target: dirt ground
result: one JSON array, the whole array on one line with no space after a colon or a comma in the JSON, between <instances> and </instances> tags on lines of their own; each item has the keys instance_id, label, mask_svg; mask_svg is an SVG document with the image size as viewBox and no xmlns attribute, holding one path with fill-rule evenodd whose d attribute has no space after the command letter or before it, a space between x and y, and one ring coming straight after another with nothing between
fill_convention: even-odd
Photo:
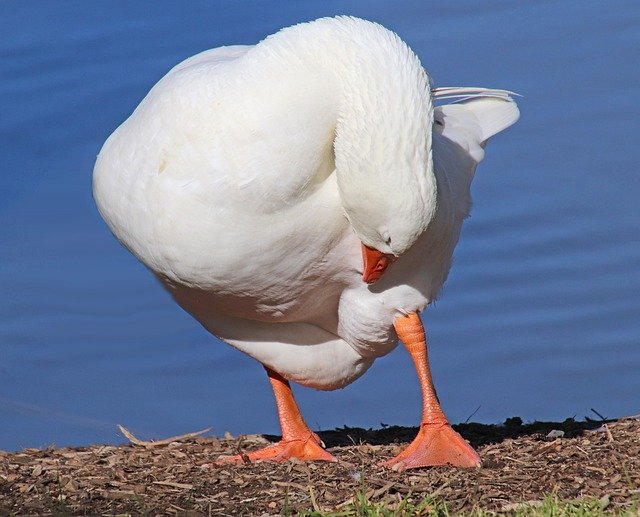
<instances>
[{"instance_id":1,"label":"dirt ground","mask_svg":"<svg viewBox=\"0 0 640 517\"><path fill-rule=\"evenodd\" d=\"M339 459L339 463L257 463L238 466L218 466L213 463L218 455L257 448L276 437L250 436L220 439L207 437L188 438L165 444L108 446L100 445L83 448L28 449L14 453L0 451L0 514L131 514L254 515L293 513L310 510L339 511L347 507L356 493L363 492L370 501L394 504L403 499L416 502L429 495L446 502L451 512L479 509L499 511L513 510L520 502L535 502L552 493L563 499L597 497L609 510L636 504L640 501L640 420L636 417L606 423L593 421L523 424L519 418L508 419L503 425L462 424L454 427L478 450L483 462L481 469L463 470L441 467L398 472L380 467L379 463L393 455L415 435L416 428L389 427L376 431L348 428L319 433L331 453Z\"/></svg>"}]
</instances>

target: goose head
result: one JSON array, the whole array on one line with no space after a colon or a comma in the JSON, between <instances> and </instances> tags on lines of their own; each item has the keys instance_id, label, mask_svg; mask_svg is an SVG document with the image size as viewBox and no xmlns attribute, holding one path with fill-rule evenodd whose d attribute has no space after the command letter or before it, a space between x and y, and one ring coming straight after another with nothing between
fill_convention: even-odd
<instances>
[{"instance_id":1,"label":"goose head","mask_svg":"<svg viewBox=\"0 0 640 517\"><path fill-rule=\"evenodd\" d=\"M423 196L423 191L428 184L429 165L425 164L414 171L403 169L388 172L383 179L376 175L359 187L356 203L343 203L345 212L354 232L361 242L361 249L363 261L363 281L370 284L380 279L391 264L411 247L425 231L435 212L435 201L436 193L435 182L429 190L429 196ZM349 185L343 189L343 199L351 199Z\"/></svg>"},{"instance_id":2,"label":"goose head","mask_svg":"<svg viewBox=\"0 0 640 517\"><path fill-rule=\"evenodd\" d=\"M425 81L415 81L413 85L397 85L396 92L410 92L405 95L397 94L384 103L350 105L350 116L341 118L337 126L334 145L337 182L343 208L350 225L362 244L363 266L363 280L369 284L381 278L387 267L410 248L426 230L436 211L437 188L431 151L433 115L430 92Z\"/></svg>"}]
</instances>

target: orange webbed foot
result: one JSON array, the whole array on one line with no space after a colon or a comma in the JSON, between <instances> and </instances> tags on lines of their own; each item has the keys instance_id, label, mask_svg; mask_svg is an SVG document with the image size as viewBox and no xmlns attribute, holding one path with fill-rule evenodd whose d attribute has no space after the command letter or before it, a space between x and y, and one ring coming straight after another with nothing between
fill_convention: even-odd
<instances>
[{"instance_id":1,"label":"orange webbed foot","mask_svg":"<svg viewBox=\"0 0 640 517\"><path fill-rule=\"evenodd\" d=\"M409 446L391 460L386 461L383 465L399 471L420 467L450 465L455 467L470 468L480 467L481 462L480 457L461 435L455 431L448 423L439 423L435 424L423 423L416 437Z\"/></svg>"},{"instance_id":2,"label":"orange webbed foot","mask_svg":"<svg viewBox=\"0 0 640 517\"><path fill-rule=\"evenodd\" d=\"M262 449L244 454L229 456L220 456L216 462L218 464L242 464L247 462L264 461L284 462L294 458L303 461L326 461L335 462L338 460L322 447L322 443L318 436L314 433L310 433L307 439L282 440L275 444Z\"/></svg>"}]
</instances>

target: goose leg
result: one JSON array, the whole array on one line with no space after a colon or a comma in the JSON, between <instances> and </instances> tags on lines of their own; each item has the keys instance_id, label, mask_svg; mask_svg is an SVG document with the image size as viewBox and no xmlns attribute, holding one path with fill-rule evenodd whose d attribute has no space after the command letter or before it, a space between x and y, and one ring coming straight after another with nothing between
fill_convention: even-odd
<instances>
[{"instance_id":1,"label":"goose leg","mask_svg":"<svg viewBox=\"0 0 640 517\"><path fill-rule=\"evenodd\" d=\"M450 425L440 406L433 384L428 361L426 339L422 323L417 313L412 313L407 316L398 317L394 324L398 336L412 357L420 382L423 398L423 411L420 429L417 436L409 446L395 457L383 464L396 470L429 466L448 465L459 467L480 467L480 459L478 455L473 449Z\"/></svg>"},{"instance_id":2,"label":"goose leg","mask_svg":"<svg viewBox=\"0 0 640 517\"><path fill-rule=\"evenodd\" d=\"M322 448L322 443L319 437L309 429L302 417L294 397L288 381L275 371L265 367L274 392L282 433L282 440L274 445L252 452L240 455L219 458L217 463L228 463L243 464L247 459L251 461L264 460L280 462L294 458L307 461L311 460L338 461L332 455Z\"/></svg>"}]
</instances>

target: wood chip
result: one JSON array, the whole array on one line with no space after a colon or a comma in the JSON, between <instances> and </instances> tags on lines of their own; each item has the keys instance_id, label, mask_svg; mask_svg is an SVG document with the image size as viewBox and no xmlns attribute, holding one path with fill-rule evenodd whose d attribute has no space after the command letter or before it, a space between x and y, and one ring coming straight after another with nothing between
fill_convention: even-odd
<instances>
[{"instance_id":1,"label":"wood chip","mask_svg":"<svg viewBox=\"0 0 640 517\"><path fill-rule=\"evenodd\" d=\"M176 442L179 442L194 438L211 431L211 427L200 431L188 433L183 435L171 437L166 439L151 441L144 441L137 438L127 429L118 423L117 426L120 431L132 444L147 447L154 447L166 445Z\"/></svg>"},{"instance_id":2,"label":"wood chip","mask_svg":"<svg viewBox=\"0 0 640 517\"><path fill-rule=\"evenodd\" d=\"M159 485L171 487L175 488L189 490L191 490L195 487L191 484L182 483L167 481L154 481L153 484L155 485Z\"/></svg>"},{"instance_id":3,"label":"wood chip","mask_svg":"<svg viewBox=\"0 0 640 517\"><path fill-rule=\"evenodd\" d=\"M609 512L622 512L640 498L640 420L629 419L613 422L510 423L501 427L470 424L456 427L477 449L486 467L472 470L439 467L397 472L379 466L380 461L391 456L393 450L404 448L415 437L416 429L390 427L377 431L352 428L318 433L339 461L335 463L269 462L219 466L213 462L219 455L236 453L239 440L248 451L264 446L265 438L242 439L193 438L193 433L154 442L138 441L141 445L105 446L35 450L0 454L0 508L9 508L12 514L48 514L63 504L65 513L98 515L139 514L141 507L150 513L213 515L271 515L286 510L291 514L318 511L330 513L351 512L355 494L362 491L370 499L390 506L418 504L426 494L447 503L449 514L467 514L479 509L492 512L534 504L553 492L561 499L588 497L599 502ZM565 433L562 439L547 443L544 439L554 428ZM613 442L604 430L585 436L584 431L605 425L610 429Z\"/></svg>"}]
</instances>

